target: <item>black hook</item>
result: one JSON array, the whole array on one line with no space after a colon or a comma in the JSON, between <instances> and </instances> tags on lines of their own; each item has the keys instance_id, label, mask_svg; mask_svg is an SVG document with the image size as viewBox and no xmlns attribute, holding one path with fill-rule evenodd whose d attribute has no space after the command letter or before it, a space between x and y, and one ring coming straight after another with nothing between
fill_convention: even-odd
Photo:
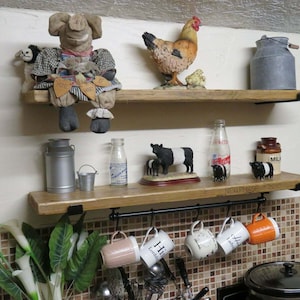
<instances>
[{"instance_id":1,"label":"black hook","mask_svg":"<svg viewBox=\"0 0 300 300\"><path fill-rule=\"evenodd\" d=\"M227 209L226 216L227 217L229 217L230 210L231 208L231 204L230 203L232 202L228 201Z\"/></svg>"},{"instance_id":2,"label":"black hook","mask_svg":"<svg viewBox=\"0 0 300 300\"><path fill-rule=\"evenodd\" d=\"M116 218L116 224L115 231L119 233L120 232L120 228L119 223L120 218L117 213Z\"/></svg>"},{"instance_id":3,"label":"black hook","mask_svg":"<svg viewBox=\"0 0 300 300\"><path fill-rule=\"evenodd\" d=\"M258 202L257 207L256 213L261 213L261 209L262 203L260 202Z\"/></svg>"},{"instance_id":4,"label":"black hook","mask_svg":"<svg viewBox=\"0 0 300 300\"><path fill-rule=\"evenodd\" d=\"M150 210L151 212L150 216L151 215L150 223L150 227L154 228L152 227L154 227L153 223L154 217L154 209L153 208Z\"/></svg>"},{"instance_id":5,"label":"black hook","mask_svg":"<svg viewBox=\"0 0 300 300\"><path fill-rule=\"evenodd\" d=\"M199 205L196 206L198 206L196 210L197 212L196 216L193 218L193 222L197 221L199 218L200 213L200 209Z\"/></svg>"}]
</instances>

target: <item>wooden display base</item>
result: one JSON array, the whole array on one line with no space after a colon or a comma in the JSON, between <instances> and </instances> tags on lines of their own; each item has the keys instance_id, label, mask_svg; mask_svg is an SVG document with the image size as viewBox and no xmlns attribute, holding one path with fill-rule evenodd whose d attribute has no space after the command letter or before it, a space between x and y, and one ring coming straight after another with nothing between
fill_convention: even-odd
<instances>
[{"instance_id":1,"label":"wooden display base","mask_svg":"<svg viewBox=\"0 0 300 300\"><path fill-rule=\"evenodd\" d=\"M199 182L201 181L197 174L195 173L184 173L186 172L180 173L176 172L170 173L166 175L160 174L158 176L146 175L143 176L139 183L143 185L156 186L162 186L175 185L185 183L192 183Z\"/></svg>"}]
</instances>

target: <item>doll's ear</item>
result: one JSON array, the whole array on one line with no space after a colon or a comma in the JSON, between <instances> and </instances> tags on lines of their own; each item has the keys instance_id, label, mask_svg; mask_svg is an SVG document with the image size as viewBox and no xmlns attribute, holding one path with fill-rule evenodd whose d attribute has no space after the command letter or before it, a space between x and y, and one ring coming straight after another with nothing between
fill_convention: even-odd
<instances>
[{"instance_id":1,"label":"doll's ear","mask_svg":"<svg viewBox=\"0 0 300 300\"><path fill-rule=\"evenodd\" d=\"M66 13L56 13L49 17L49 26L48 30L50 35L55 36L59 36L60 29L69 21L70 15Z\"/></svg>"},{"instance_id":2,"label":"doll's ear","mask_svg":"<svg viewBox=\"0 0 300 300\"><path fill-rule=\"evenodd\" d=\"M95 39L101 38L102 34L102 21L100 17L96 15L85 14L86 19L89 25L92 30L92 38Z\"/></svg>"}]
</instances>

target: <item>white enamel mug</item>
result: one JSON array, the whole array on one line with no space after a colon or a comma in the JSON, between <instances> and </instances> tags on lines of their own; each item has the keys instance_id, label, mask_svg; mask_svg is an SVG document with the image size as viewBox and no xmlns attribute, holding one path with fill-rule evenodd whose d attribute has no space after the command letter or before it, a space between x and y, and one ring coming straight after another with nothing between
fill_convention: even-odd
<instances>
[{"instance_id":1,"label":"white enamel mug","mask_svg":"<svg viewBox=\"0 0 300 300\"><path fill-rule=\"evenodd\" d=\"M216 240L213 234L209 229L205 229L204 226L203 222L198 220L192 223L189 234L187 236L184 243L187 251L193 258L200 260L212 255L213 254L218 250L218 245ZM195 227L200 224L200 228L197 230L195 230Z\"/></svg>"},{"instance_id":2,"label":"white enamel mug","mask_svg":"<svg viewBox=\"0 0 300 300\"><path fill-rule=\"evenodd\" d=\"M230 217L227 217L224 221L221 230L218 235L216 239L219 247L219 250L225 255L226 255L230 253L249 238L249 233L245 226L240 222L235 220Z\"/></svg>"},{"instance_id":3,"label":"white enamel mug","mask_svg":"<svg viewBox=\"0 0 300 300\"><path fill-rule=\"evenodd\" d=\"M143 242L140 248L140 257L144 264L148 266L150 268L172 250L175 246L172 240L167 233L162 230L158 230L154 227L150 227L147 232ZM155 231L154 236L154 237L148 240L149 233L153 230Z\"/></svg>"}]
</instances>

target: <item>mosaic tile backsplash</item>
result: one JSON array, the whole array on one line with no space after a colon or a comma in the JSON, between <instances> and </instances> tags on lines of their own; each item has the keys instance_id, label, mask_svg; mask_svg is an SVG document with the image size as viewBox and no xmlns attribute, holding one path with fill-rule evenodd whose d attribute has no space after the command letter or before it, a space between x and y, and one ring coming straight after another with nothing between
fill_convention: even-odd
<instances>
[{"instance_id":1,"label":"mosaic tile backsplash","mask_svg":"<svg viewBox=\"0 0 300 300\"><path fill-rule=\"evenodd\" d=\"M242 280L244 273L254 265L274 261L299 261L300 253L299 221L300 209L299 199L292 198L273 201L267 200L265 204L261 206L261 212L275 219L279 225L281 234L278 240L258 245L250 245L245 243L226 256L217 253L204 260L198 261L191 259L184 248L184 240L192 223L196 218L203 221L205 226L217 235L227 214L227 207L200 210L198 217L197 212L193 211L155 215L152 225L162 229L169 234L175 244L175 248L165 258L169 267L176 277L176 283L181 290L185 288L175 265L175 258L180 256L184 259L194 296L206 285L209 289L207 296L214 300L216 300L216 291L218 287L234 284ZM149 217L133 217L125 219L121 219L119 223L120 229L128 235L133 234L141 246L145 234L150 225ZM252 215L257 211L257 203L232 206L229 215L245 224L251 223ZM125 267L126 272L133 287L143 287L145 283L143 279L147 272L145 267L141 264ZM92 293L102 280L106 280L109 273L100 269L90 289L84 293L73 296L72 300L100 299ZM106 220L85 223L88 230L98 230L109 238L114 231L116 223ZM9 260L13 261L15 251L13 238L7 233L0 233L0 244L2 252ZM174 282L170 281L165 285L161 299L176 299L176 290ZM11 298L0 291L0 299L6 300ZM50 232L47 228L42 231L45 235ZM143 293L140 299L146 299ZM128 299L125 292L124 299ZM144 293L144 288L139 290Z\"/></svg>"}]
</instances>

